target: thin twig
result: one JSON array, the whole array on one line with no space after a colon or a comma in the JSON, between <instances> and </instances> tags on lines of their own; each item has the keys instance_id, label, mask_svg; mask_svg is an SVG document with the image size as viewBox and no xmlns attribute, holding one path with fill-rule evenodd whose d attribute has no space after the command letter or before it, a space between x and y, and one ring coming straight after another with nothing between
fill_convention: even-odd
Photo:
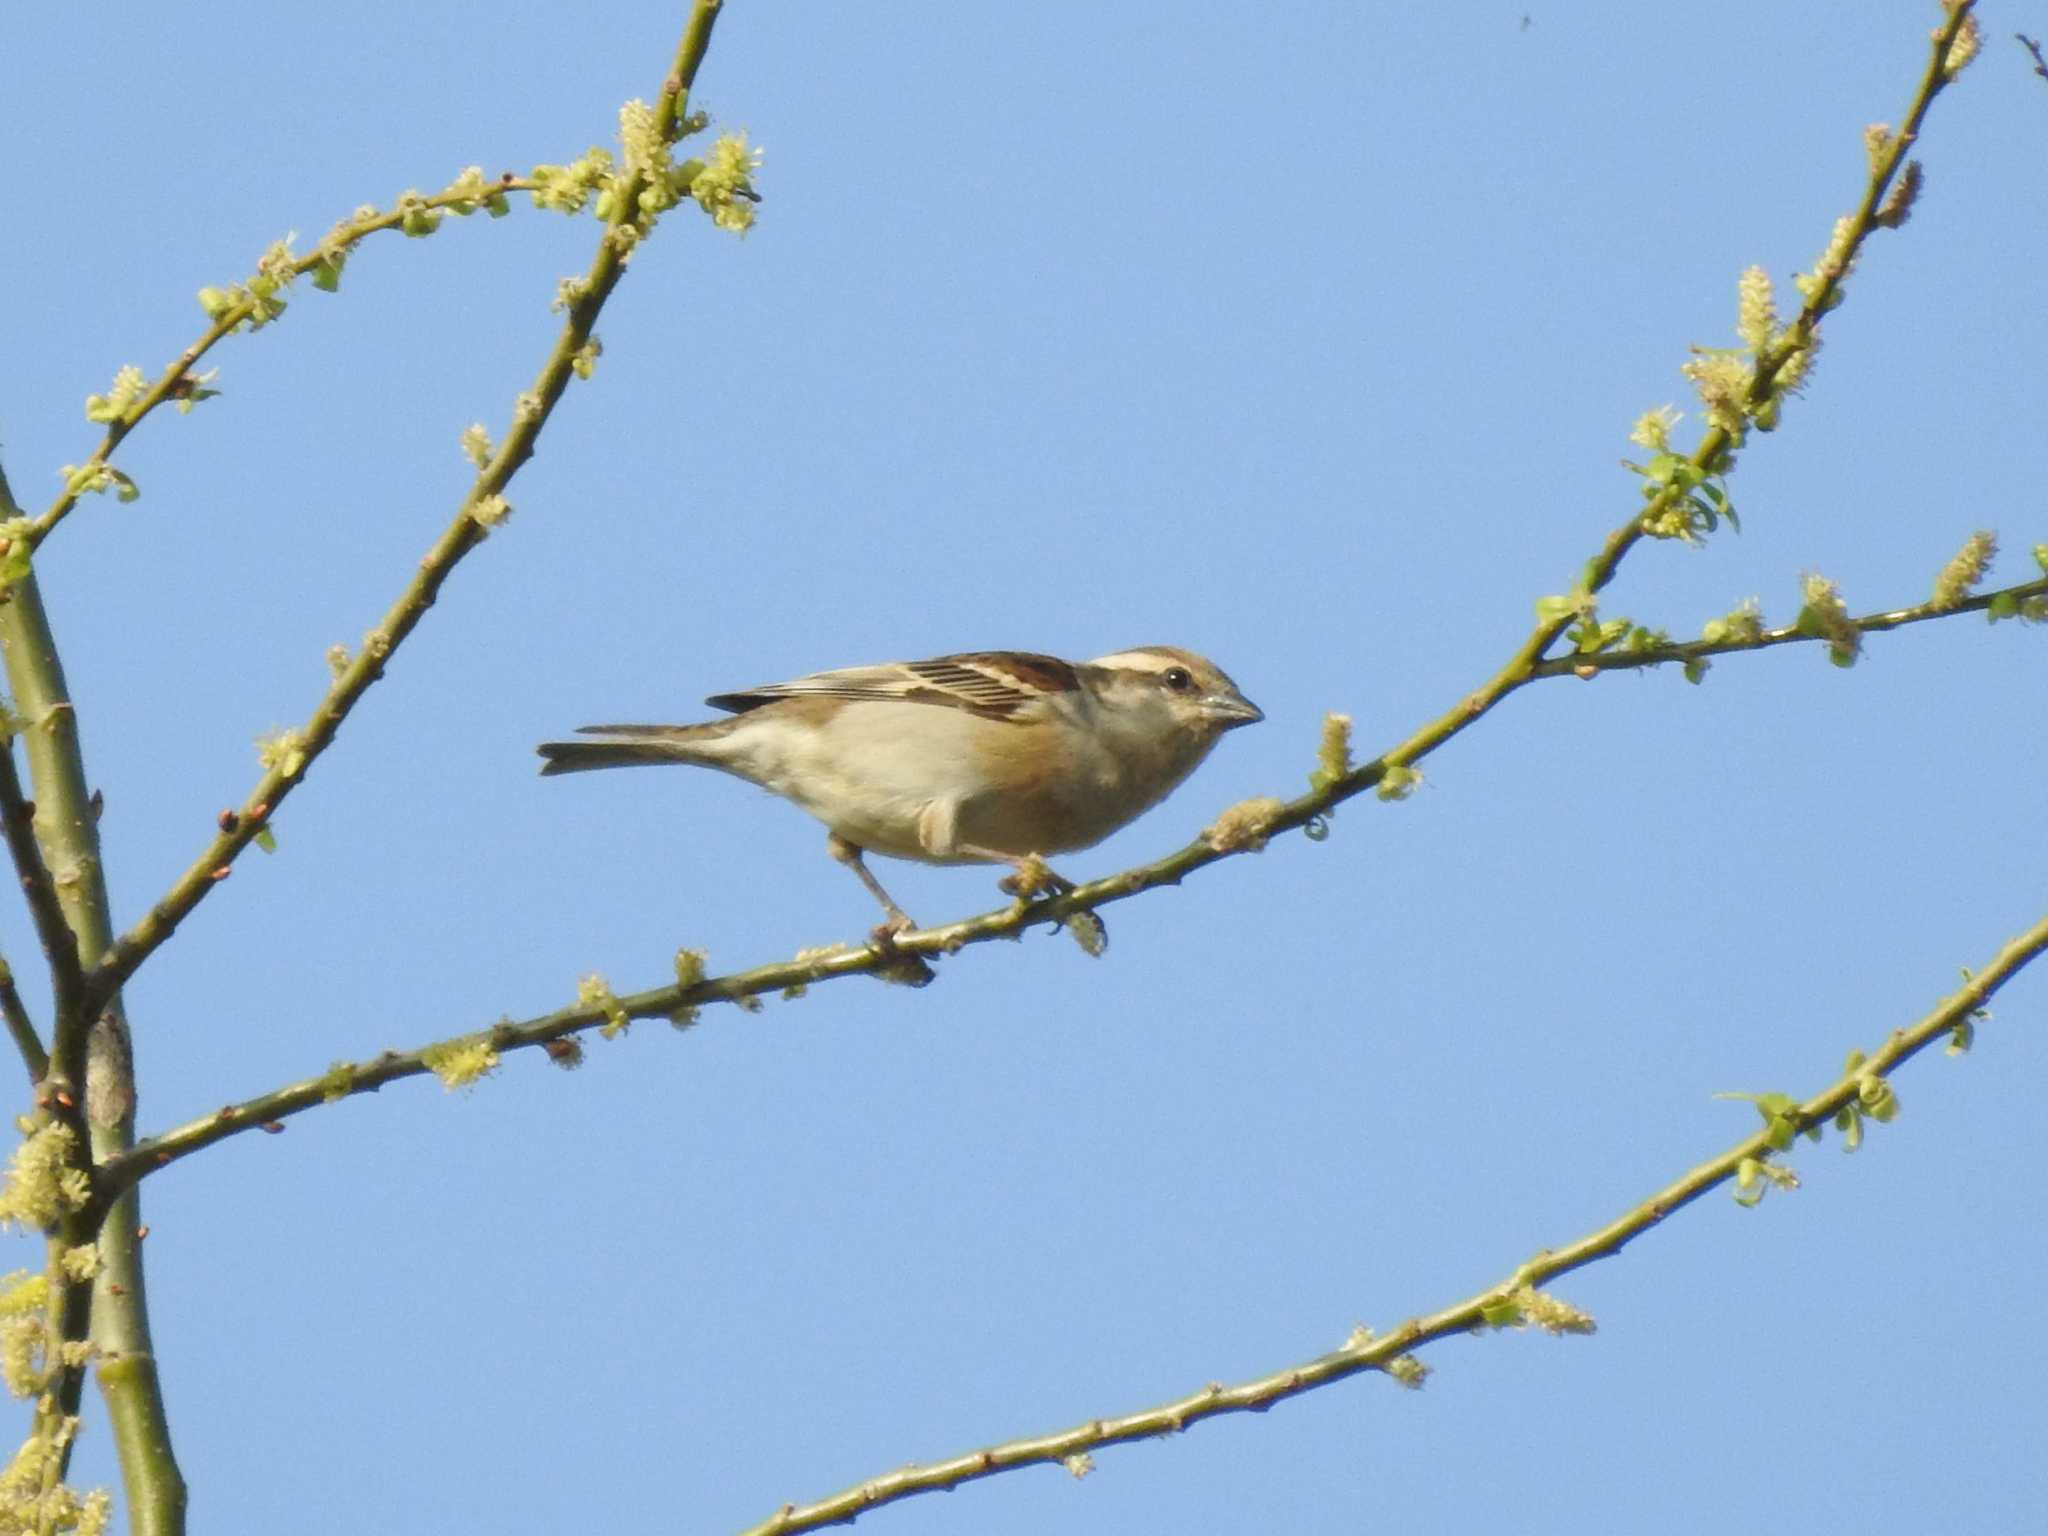
<instances>
[{"instance_id":1,"label":"thin twig","mask_svg":"<svg viewBox=\"0 0 2048 1536\"><path fill-rule=\"evenodd\" d=\"M77 937L70 924L33 825L36 808L23 789L14 759L12 741L0 745L0 824L51 974L58 1018L78 1020L85 990ZM83 1056L66 1067L75 1076L75 1086L83 1086ZM24 730L40 729L36 722L22 722ZM12 1008L7 1010L11 1031L14 1017ZM10 971L6 991L14 990ZM48 1071L48 1059L43 1058L42 1071ZM35 1054L43 1055L39 1043Z\"/></svg>"},{"instance_id":2,"label":"thin twig","mask_svg":"<svg viewBox=\"0 0 2048 1536\"><path fill-rule=\"evenodd\" d=\"M0 1015L26 1067L31 1087L41 1083L48 1072L47 1052L19 993L11 967L4 958L0 958Z\"/></svg>"},{"instance_id":3,"label":"thin twig","mask_svg":"<svg viewBox=\"0 0 2048 1536\"><path fill-rule=\"evenodd\" d=\"M2048 58L2044 58L2043 46L2040 41L2020 33L2015 33L2014 37L2033 58L2033 73L2048 80Z\"/></svg>"},{"instance_id":4,"label":"thin twig","mask_svg":"<svg viewBox=\"0 0 2048 1536\"><path fill-rule=\"evenodd\" d=\"M586 273L554 347L532 388L532 410L516 413L510 433L478 475L455 516L426 555L359 655L343 669L300 730L297 752L271 766L196 859L139 921L123 934L87 978L88 1000L113 994L222 879L333 740L356 703L382 675L391 656L424 617L457 564L484 539L486 529L473 514L478 505L502 493L534 450L537 439L565 390L603 306L624 273L628 241L613 238L609 227ZM654 111L664 143L674 143L722 0L697 0ZM643 173L625 178L616 201L621 223L634 220Z\"/></svg>"},{"instance_id":5,"label":"thin twig","mask_svg":"<svg viewBox=\"0 0 2048 1536\"><path fill-rule=\"evenodd\" d=\"M103 438L78 468L88 470L108 462L123 440L160 406L178 400L188 390L191 371L218 343L240 330L255 306L246 300L223 311L104 432ZM28 534L35 549L76 506L84 493L72 481L32 523ZM367 235L400 228L411 208L396 208L348 223L351 246ZM415 207L429 211L444 210L475 199L475 192L450 188L420 198ZM284 267L294 279L313 271L327 259L326 249L317 248ZM489 192L532 192L537 185L529 178L508 174L486 185Z\"/></svg>"},{"instance_id":6,"label":"thin twig","mask_svg":"<svg viewBox=\"0 0 2048 1536\"><path fill-rule=\"evenodd\" d=\"M1829 636L1805 633L1793 624L1742 637L1649 645L1635 649L1558 656L1539 663L1532 674L1539 678L1567 675L1589 676L1592 672L1647 668L1673 662L1686 663L1722 655L1801 643L1827 643ZM1992 590L1946 604L1930 602L1906 608L1885 610L1848 620L1849 626L1859 633L1881 632L1965 613L1984 611L2002 600L2017 602L2048 595L2048 576L2005 588Z\"/></svg>"},{"instance_id":7,"label":"thin twig","mask_svg":"<svg viewBox=\"0 0 2048 1536\"><path fill-rule=\"evenodd\" d=\"M807 1505L787 1505L742 1536L786 1536L852 1520L866 1511L919 1494L944 1491L1021 1466L1065 1463L1105 1446L1168 1435L1217 1415L1265 1410L1278 1402L1372 1369L1415 1380L1401 1358L1444 1337L1485 1331L1489 1314L1518 1311L1516 1297L1612 1255L1676 1211L1737 1176L1745 1163L1768 1161L1785 1133L1764 1129L1686 1173L1605 1225L1560 1248L1542 1250L1499 1282L1431 1314L1408 1321L1382 1337L1359 1335L1348 1345L1291 1367L1231 1386L1215 1383L1189 1396L1117 1418L1096 1419L1065 1432L1004 1442L938 1462L899 1468ZM2048 947L2048 917L2006 945L1986 968L1912 1027L1896 1031L1868 1059L1798 1107L1788 1126L1792 1134L1822 1126L1865 1096L1869 1084L1966 1024L2002 986Z\"/></svg>"}]
</instances>

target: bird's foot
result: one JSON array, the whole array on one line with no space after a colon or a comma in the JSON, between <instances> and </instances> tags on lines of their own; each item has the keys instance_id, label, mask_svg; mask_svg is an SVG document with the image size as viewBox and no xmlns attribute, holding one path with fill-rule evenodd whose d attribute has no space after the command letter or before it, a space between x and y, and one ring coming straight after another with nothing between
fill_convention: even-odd
<instances>
[{"instance_id":1,"label":"bird's foot","mask_svg":"<svg viewBox=\"0 0 2048 1536\"><path fill-rule=\"evenodd\" d=\"M1053 871L1038 854L1031 854L1013 861L1013 872L999 881L998 886L1004 893L1027 902L1042 896L1067 894L1076 888L1075 883Z\"/></svg>"},{"instance_id":2,"label":"bird's foot","mask_svg":"<svg viewBox=\"0 0 2048 1536\"><path fill-rule=\"evenodd\" d=\"M897 943L899 936L914 930L917 925L904 912L892 907L888 917L870 932L870 942L880 958L873 974L891 984L922 987L934 980L936 973L931 965L922 955L902 950Z\"/></svg>"}]
</instances>

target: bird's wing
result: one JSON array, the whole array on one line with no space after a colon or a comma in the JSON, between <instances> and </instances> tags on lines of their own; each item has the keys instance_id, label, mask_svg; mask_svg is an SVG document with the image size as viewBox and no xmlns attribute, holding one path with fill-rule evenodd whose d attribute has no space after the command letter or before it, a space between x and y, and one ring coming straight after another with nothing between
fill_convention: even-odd
<instances>
[{"instance_id":1,"label":"bird's wing","mask_svg":"<svg viewBox=\"0 0 2048 1536\"><path fill-rule=\"evenodd\" d=\"M1025 719L1049 697L1079 688L1078 672L1071 664L1050 656L1025 652L986 652L951 655L923 661L831 670L780 683L710 697L708 705L740 713L777 700L806 697L926 703L962 709L993 720Z\"/></svg>"}]
</instances>

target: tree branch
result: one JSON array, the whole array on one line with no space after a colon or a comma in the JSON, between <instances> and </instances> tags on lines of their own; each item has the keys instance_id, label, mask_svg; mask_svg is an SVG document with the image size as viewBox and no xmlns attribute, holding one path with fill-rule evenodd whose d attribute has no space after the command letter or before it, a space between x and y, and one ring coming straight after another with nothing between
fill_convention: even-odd
<instances>
[{"instance_id":1,"label":"tree branch","mask_svg":"<svg viewBox=\"0 0 2048 1536\"><path fill-rule=\"evenodd\" d=\"M1730 636L1720 640L1667 643L1634 649L1561 656L1540 662L1531 671L1535 679L1567 675L1586 676L1599 671L1649 668L1671 662L1688 663L1722 655L1800 643L1828 643L1829 635L1803 632L1794 624L1742 636ZM2018 604L2034 598L2048 597L2048 575L2035 580L1985 592L1943 605L1933 601L1910 607L1881 611L1847 620L1860 633L1881 632L1964 613L1984 611L2002 603Z\"/></svg>"},{"instance_id":2,"label":"tree branch","mask_svg":"<svg viewBox=\"0 0 2048 1536\"><path fill-rule=\"evenodd\" d=\"M478 474L455 516L428 552L359 655L338 676L299 732L296 748L269 767L236 811L223 818L221 829L160 900L117 941L86 978L89 1001L111 996L223 878L332 741L362 695L383 675L386 662L428 612L455 566L486 537L487 527L477 514L480 506L501 495L527 459L582 356L599 313L624 272L634 240L620 237L620 225L638 225L637 195L646 177L627 174L611 222L583 279L555 345L534 384L528 409L516 410L510 433ZM672 144L680 133L688 97L723 0L697 0L654 112L664 144Z\"/></svg>"},{"instance_id":3,"label":"tree branch","mask_svg":"<svg viewBox=\"0 0 2048 1536\"><path fill-rule=\"evenodd\" d=\"M0 748L0 824L49 968L55 996L55 1010L60 1029L72 1020L76 1059L65 1062L60 1074L75 1084L83 1084L82 1015L84 976L77 943L32 824L37 811L20 783L11 740ZM5 1006L9 1028L38 1081L49 1071L49 1061L22 1008L9 970L4 991L12 1001ZM6 503L4 479L0 479L0 507ZM39 724L27 723L25 729L38 730Z\"/></svg>"},{"instance_id":4,"label":"tree branch","mask_svg":"<svg viewBox=\"0 0 2048 1536\"><path fill-rule=\"evenodd\" d=\"M132 1144L134 1096L127 1024L116 988L91 997L88 986L65 968L90 967L108 947L112 930L94 806L88 792L77 721L35 572L30 569L0 603L0 644L14 707L30 723L21 736L35 789L31 826L75 947L52 956L53 983L59 1000L49 1051L50 1090L38 1112L73 1127L79 1156L97 1163L117 1157ZM53 1247L50 1311L53 1340L83 1340L89 1327L104 1396L117 1426L117 1445L133 1530L140 1536L174 1536L183 1529L186 1489L169 1448L169 1431L150 1335L139 1242L140 1208L136 1190L98 1191L91 1210L70 1216L52 1242L66 1248L95 1242L100 1262L90 1286L64 1278ZM74 1411L83 1369L63 1367L55 1394L63 1417ZM15 775L9 754L0 785ZM83 1085L82 1107L72 1091Z\"/></svg>"},{"instance_id":5,"label":"tree branch","mask_svg":"<svg viewBox=\"0 0 2048 1536\"><path fill-rule=\"evenodd\" d=\"M20 996L11 967L4 958L0 958L0 1016L27 1069L30 1086L34 1087L42 1082L48 1071L47 1052Z\"/></svg>"},{"instance_id":6,"label":"tree branch","mask_svg":"<svg viewBox=\"0 0 2048 1536\"><path fill-rule=\"evenodd\" d=\"M190 370L220 342L245 327L257 307L253 299L246 299L223 308L212 324L160 374L154 384L142 393L108 426L99 444L78 468L87 471L109 462L122 441L159 407L188 397L192 384ZM476 190L454 187L423 197L415 204L344 221L335 236L349 249L369 235L400 228L416 209L442 211L476 203ZM36 548L77 505L83 494L75 478L29 526L31 548ZM326 241L321 247L284 265L277 275L287 281L313 272L331 260ZM530 178L507 174L485 185L487 193L533 192L537 184Z\"/></svg>"},{"instance_id":7,"label":"tree branch","mask_svg":"<svg viewBox=\"0 0 2048 1536\"><path fill-rule=\"evenodd\" d=\"M922 1493L944 1491L1026 1465L1064 1463L1077 1474L1087 1471L1086 1454L1101 1447L1170 1434L1222 1414L1264 1410L1281 1401L1372 1369L1417 1386L1424 1371L1411 1352L1446 1337L1533 1322L1554 1331L1590 1331L1591 1320L1531 1292L1556 1278L1611 1256L1674 1212L1741 1174L1745 1166L1767 1162L1792 1136L1820 1128L1865 1101L1886 1073L1967 1024L2002 986L2048 947L2048 917L2004 946L1985 969L1910 1028L1896 1030L1875 1053L1778 1121L1686 1173L1612 1221L1562 1247L1542 1250L1492 1286L1376 1338L1361 1328L1344 1347L1232 1387L1216 1383L1185 1397L1117 1418L1094 1420L1065 1432L1005 1442L939 1462L902 1467L807 1505L786 1505L742 1536L786 1536L852 1520L869 1510Z\"/></svg>"}]
</instances>

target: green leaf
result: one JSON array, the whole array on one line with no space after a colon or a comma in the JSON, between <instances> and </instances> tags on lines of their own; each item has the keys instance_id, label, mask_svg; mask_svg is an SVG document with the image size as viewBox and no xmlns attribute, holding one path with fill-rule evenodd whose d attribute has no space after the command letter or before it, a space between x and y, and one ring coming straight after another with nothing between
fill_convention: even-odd
<instances>
[{"instance_id":1,"label":"green leaf","mask_svg":"<svg viewBox=\"0 0 2048 1536\"><path fill-rule=\"evenodd\" d=\"M1986 610L1987 621L1994 623L2017 615L2020 607L2019 599L2010 591L1997 593L1991 600Z\"/></svg>"},{"instance_id":2,"label":"green leaf","mask_svg":"<svg viewBox=\"0 0 2048 1536\"><path fill-rule=\"evenodd\" d=\"M1521 1321L1524 1309L1511 1297L1496 1297L1482 1304L1480 1311L1483 1321L1493 1327L1506 1327Z\"/></svg>"},{"instance_id":3,"label":"green leaf","mask_svg":"<svg viewBox=\"0 0 2048 1536\"><path fill-rule=\"evenodd\" d=\"M1705 659L1693 658L1685 662L1683 671L1686 681L1696 685L1702 682L1710 665Z\"/></svg>"},{"instance_id":4,"label":"green leaf","mask_svg":"<svg viewBox=\"0 0 2048 1536\"><path fill-rule=\"evenodd\" d=\"M1863 1139L1862 1116L1859 1107L1852 1104L1843 1107L1836 1115L1833 1122L1836 1129L1843 1135L1845 1151L1853 1152L1859 1148Z\"/></svg>"},{"instance_id":5,"label":"green leaf","mask_svg":"<svg viewBox=\"0 0 2048 1536\"><path fill-rule=\"evenodd\" d=\"M267 824L258 828L254 835L253 840L260 849L267 854L276 854L278 843L273 831Z\"/></svg>"},{"instance_id":6,"label":"green leaf","mask_svg":"<svg viewBox=\"0 0 2048 1536\"><path fill-rule=\"evenodd\" d=\"M1539 621L1545 624L1559 623L1573 616L1579 609L1578 599L1568 595L1550 595L1539 598L1534 607Z\"/></svg>"}]
</instances>

